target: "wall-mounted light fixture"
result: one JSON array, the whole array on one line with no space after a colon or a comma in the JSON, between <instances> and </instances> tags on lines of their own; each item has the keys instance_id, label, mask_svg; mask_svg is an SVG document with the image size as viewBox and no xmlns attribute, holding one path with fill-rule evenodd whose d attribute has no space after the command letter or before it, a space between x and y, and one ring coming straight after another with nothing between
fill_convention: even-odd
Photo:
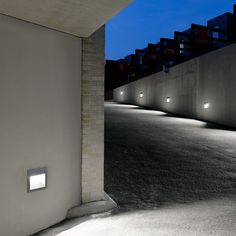
<instances>
[{"instance_id":1,"label":"wall-mounted light fixture","mask_svg":"<svg viewBox=\"0 0 236 236\"><path fill-rule=\"evenodd\" d=\"M170 103L171 102L171 98L169 97L167 97L166 100L167 103Z\"/></svg>"},{"instance_id":2,"label":"wall-mounted light fixture","mask_svg":"<svg viewBox=\"0 0 236 236\"><path fill-rule=\"evenodd\" d=\"M122 90L120 93L120 95L123 95L124 94Z\"/></svg>"},{"instance_id":3,"label":"wall-mounted light fixture","mask_svg":"<svg viewBox=\"0 0 236 236\"><path fill-rule=\"evenodd\" d=\"M142 98L143 98L144 95L143 92L140 92L140 93L139 97Z\"/></svg>"},{"instance_id":4,"label":"wall-mounted light fixture","mask_svg":"<svg viewBox=\"0 0 236 236\"><path fill-rule=\"evenodd\" d=\"M47 168L40 168L36 169L31 169L27 170L27 192L31 192L46 189L47 187Z\"/></svg>"},{"instance_id":5,"label":"wall-mounted light fixture","mask_svg":"<svg viewBox=\"0 0 236 236\"><path fill-rule=\"evenodd\" d=\"M203 109L208 109L210 107L210 103L209 102L205 102L203 107L205 108Z\"/></svg>"}]
</instances>

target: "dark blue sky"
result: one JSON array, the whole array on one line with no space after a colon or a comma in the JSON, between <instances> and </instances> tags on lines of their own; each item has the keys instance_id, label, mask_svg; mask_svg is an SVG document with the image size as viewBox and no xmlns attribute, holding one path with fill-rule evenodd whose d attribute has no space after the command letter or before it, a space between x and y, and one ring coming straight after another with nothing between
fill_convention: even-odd
<instances>
[{"instance_id":1,"label":"dark blue sky","mask_svg":"<svg viewBox=\"0 0 236 236\"><path fill-rule=\"evenodd\" d=\"M168 37L173 38L174 31L182 31L188 28L193 23L206 25L207 20L228 11L229 12L233 12L233 6L236 2L236 0L134 0L134 2L123 11L108 22L106 26L106 59L118 59L134 52L136 48L142 49L149 43L157 43L161 37Z\"/></svg>"}]
</instances>

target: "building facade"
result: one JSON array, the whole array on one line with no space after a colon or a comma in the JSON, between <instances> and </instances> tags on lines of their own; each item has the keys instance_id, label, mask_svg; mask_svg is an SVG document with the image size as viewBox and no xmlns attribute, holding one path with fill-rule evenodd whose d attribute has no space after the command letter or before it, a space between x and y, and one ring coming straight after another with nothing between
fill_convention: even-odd
<instances>
[{"instance_id":1,"label":"building facade","mask_svg":"<svg viewBox=\"0 0 236 236\"><path fill-rule=\"evenodd\" d=\"M95 2L88 0L66 1L62 0L34 1L0 0L0 66L1 70L0 85L0 105L1 109L0 136L0 184L1 188L0 201L0 234L10 236L23 236L30 235L59 222L66 218L71 209L77 209L73 216L80 215L81 211L86 212L86 204L107 201L103 186L104 124L103 103L104 99L105 29L103 25L113 16L129 4L129 0L116 1L104 0Z\"/></svg>"},{"instance_id":2,"label":"building facade","mask_svg":"<svg viewBox=\"0 0 236 236\"><path fill-rule=\"evenodd\" d=\"M235 4L233 13L228 12L209 20L206 26L195 24L191 24L190 28L182 32L174 31L174 39L161 38L159 42L155 44L148 44L148 47L141 49L137 49L134 54L129 55L124 58L125 63L125 70L122 71L122 74L116 73L120 75L119 81L123 85L161 71L168 72L170 67L174 66L210 52L229 45L236 42L236 6ZM117 84L114 82L112 74L106 73L106 81L110 84L109 88L116 88ZM123 60L119 60L115 62L118 63ZM109 61L109 62L111 66L111 61Z\"/></svg>"}]
</instances>

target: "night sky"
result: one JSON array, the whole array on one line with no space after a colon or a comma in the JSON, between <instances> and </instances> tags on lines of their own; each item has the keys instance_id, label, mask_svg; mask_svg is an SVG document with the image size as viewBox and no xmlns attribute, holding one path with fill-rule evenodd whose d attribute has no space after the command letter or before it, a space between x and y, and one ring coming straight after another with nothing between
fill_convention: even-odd
<instances>
[{"instance_id":1,"label":"night sky","mask_svg":"<svg viewBox=\"0 0 236 236\"><path fill-rule=\"evenodd\" d=\"M121 58L134 52L136 48L145 48L148 43L157 43L161 37L166 37L173 38L174 31L182 31L190 27L191 23L206 25L207 21L208 20L224 13L233 11L233 4L236 4L236 0L134 0L134 2L123 11L108 22L106 26L106 58L114 60Z\"/></svg>"}]
</instances>

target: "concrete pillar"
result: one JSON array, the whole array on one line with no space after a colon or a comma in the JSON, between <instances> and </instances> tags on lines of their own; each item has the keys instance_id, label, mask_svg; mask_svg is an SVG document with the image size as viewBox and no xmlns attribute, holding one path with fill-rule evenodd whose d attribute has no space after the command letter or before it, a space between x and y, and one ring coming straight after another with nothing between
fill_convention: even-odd
<instances>
[{"instance_id":1,"label":"concrete pillar","mask_svg":"<svg viewBox=\"0 0 236 236\"><path fill-rule=\"evenodd\" d=\"M105 27L103 27L88 38L83 39L82 44L82 174L81 178L82 196L82 204L90 202L97 201L104 199L104 77L105 55Z\"/></svg>"}]
</instances>

